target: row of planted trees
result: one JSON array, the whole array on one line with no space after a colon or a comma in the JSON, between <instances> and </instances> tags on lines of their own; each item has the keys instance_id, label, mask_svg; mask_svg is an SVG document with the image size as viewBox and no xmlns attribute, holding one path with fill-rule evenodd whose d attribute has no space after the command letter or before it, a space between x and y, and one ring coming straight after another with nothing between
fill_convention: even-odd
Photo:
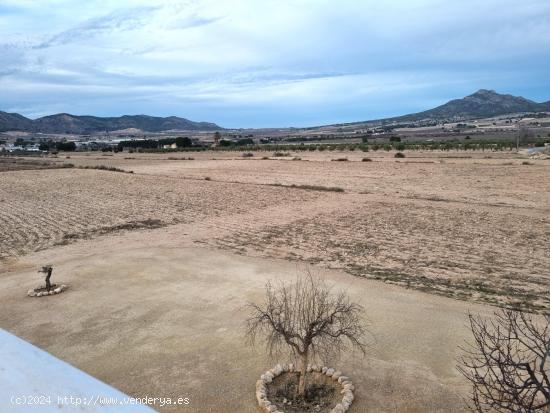
<instances>
[{"instance_id":1,"label":"row of planted trees","mask_svg":"<svg viewBox=\"0 0 550 413\"><path fill-rule=\"evenodd\" d=\"M289 151L320 151L361 151L365 152L388 151L394 150L399 151L480 151L484 152L499 151L513 151L516 147L516 143L512 141L461 141L419 142L364 143L304 144L282 144L240 145L209 147L203 146L193 146L189 139L179 143L177 138L163 141L151 140L122 142L118 147L101 149L105 151L112 151L116 152L126 150L130 152L158 152L165 153L174 152L229 151L262 151L266 152ZM41 144L40 149L45 150L72 151L76 150L75 142L52 142L51 144L45 143ZM163 145L168 145L176 142L176 148L163 148ZM538 142L533 146L544 146L544 141Z\"/></svg>"},{"instance_id":2,"label":"row of planted trees","mask_svg":"<svg viewBox=\"0 0 550 413\"><path fill-rule=\"evenodd\" d=\"M151 147L131 148L141 152L165 152L188 151L206 151L210 150L217 151L262 151L266 152L287 151L361 151L365 152L374 151L389 151L393 150L400 151L408 150L413 151L513 151L516 147L516 143L512 141L451 141L429 142L404 142L370 143L358 143L310 144L270 144L219 146L215 147L190 146L178 148L160 149L157 147Z\"/></svg>"}]
</instances>

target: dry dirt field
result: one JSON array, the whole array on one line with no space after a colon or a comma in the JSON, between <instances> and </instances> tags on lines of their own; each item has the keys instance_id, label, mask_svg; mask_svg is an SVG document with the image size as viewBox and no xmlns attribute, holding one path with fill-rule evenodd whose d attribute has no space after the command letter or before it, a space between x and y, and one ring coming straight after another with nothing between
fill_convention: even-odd
<instances>
[{"instance_id":1,"label":"dry dirt field","mask_svg":"<svg viewBox=\"0 0 550 413\"><path fill-rule=\"evenodd\" d=\"M271 153L257 153L251 158L242 158L239 152L166 154L72 154L52 161L75 164L75 168L0 171L0 275L5 283L1 293L0 327L15 333L131 395L191 396L191 406L179 409L155 407L161 411L217 412L226 411L256 412L252 384L269 363L258 349L247 348L243 341L243 304L260 298L266 280L292 277L299 267L310 263L339 287L347 289L366 307L375 342L364 361L346 357L338 363L360 386L352 412L379 411L396 412L463 411L464 382L454 368L457 347L467 339L466 311L489 313L492 309L483 304L498 303L542 311L550 311L550 160L532 160L524 165L525 158L511 153L407 153L406 159L393 159L393 153L301 153L274 159ZM71 284L67 293L39 300L24 296L39 280L36 269L46 263L54 264L54 280ZM120 168L133 174L80 168L100 165ZM340 192L322 190L339 187Z\"/></svg>"},{"instance_id":2,"label":"dry dirt field","mask_svg":"<svg viewBox=\"0 0 550 413\"><path fill-rule=\"evenodd\" d=\"M66 165L64 161L53 159L48 159L38 158L34 159L30 158L14 157L0 157L0 172L26 170L55 169Z\"/></svg>"},{"instance_id":3,"label":"dry dirt field","mask_svg":"<svg viewBox=\"0 0 550 413\"><path fill-rule=\"evenodd\" d=\"M26 253L85 238L134 229L145 229L182 223L192 224L189 233L194 243L256 256L304 261L342 269L352 274L464 299L546 310L550 308L549 278L550 258L550 160L531 160L527 165L515 155L498 153L486 160L487 154L462 152L457 154L413 153L407 158L398 160L385 153L368 154L373 162L359 162L366 155L360 152L300 154L302 161L293 160L293 154L285 159L261 159L266 153L243 159L238 152L207 152L157 155L142 154L102 156L95 154L75 154L65 160L79 167L104 165L134 172L134 174L78 168L2 172L0 186L0 258L8 260ZM338 187L342 192L315 190ZM348 162L330 160L348 158Z\"/></svg>"}]
</instances>

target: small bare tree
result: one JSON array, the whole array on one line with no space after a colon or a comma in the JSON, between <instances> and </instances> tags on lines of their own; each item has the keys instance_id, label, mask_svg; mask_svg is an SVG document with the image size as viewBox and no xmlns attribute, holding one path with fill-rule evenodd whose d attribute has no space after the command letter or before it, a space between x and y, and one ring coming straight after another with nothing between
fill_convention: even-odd
<instances>
[{"instance_id":1,"label":"small bare tree","mask_svg":"<svg viewBox=\"0 0 550 413\"><path fill-rule=\"evenodd\" d=\"M287 352L299 361L298 365L300 374L298 389L298 395L304 397L306 385L306 370L308 363L317 358L322 360L336 355L348 347L357 348L364 354L366 349L365 337L366 331L361 318L364 309L359 305L351 302L348 296L343 292L333 294L330 287L319 277L308 272L297 276L295 283L280 283L276 288L269 282L266 287L265 303L259 305L252 303L248 305L251 313L247 323L247 335L252 345L260 335L265 340L269 356L278 355L282 352Z\"/></svg>"},{"instance_id":2,"label":"small bare tree","mask_svg":"<svg viewBox=\"0 0 550 413\"><path fill-rule=\"evenodd\" d=\"M501 310L495 313L494 319L487 320L478 316L468 315L474 340L472 345L463 350L465 354L460 358L458 369L472 384L471 409L478 412L518 412L550 411L550 368L547 363L550 353L550 316L535 316L511 310Z\"/></svg>"},{"instance_id":3,"label":"small bare tree","mask_svg":"<svg viewBox=\"0 0 550 413\"><path fill-rule=\"evenodd\" d=\"M51 265L46 265L48 266L43 266L41 270L37 271L40 273L42 273L46 274L45 281L45 287L48 292L51 290L51 284L50 279L52 274L53 268Z\"/></svg>"}]
</instances>

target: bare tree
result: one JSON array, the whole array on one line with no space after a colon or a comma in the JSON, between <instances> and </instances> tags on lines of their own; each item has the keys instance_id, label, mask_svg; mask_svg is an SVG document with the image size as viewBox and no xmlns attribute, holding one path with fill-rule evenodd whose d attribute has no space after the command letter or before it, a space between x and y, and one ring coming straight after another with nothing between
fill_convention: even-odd
<instances>
[{"instance_id":1,"label":"bare tree","mask_svg":"<svg viewBox=\"0 0 550 413\"><path fill-rule=\"evenodd\" d=\"M53 268L51 265L46 265L48 266L43 266L41 270L38 271L38 272L46 274L45 280L46 286L46 291L48 291L48 293L51 289L51 284L50 279L52 274Z\"/></svg>"},{"instance_id":2,"label":"bare tree","mask_svg":"<svg viewBox=\"0 0 550 413\"><path fill-rule=\"evenodd\" d=\"M307 364L315 359L326 360L327 357L335 356L348 347L357 348L364 354L366 349L365 337L366 331L362 321L363 308L359 305L351 302L347 294L343 292L333 294L330 287L322 279L308 272L298 275L294 283L280 283L276 288L269 282L266 287L265 303L259 305L252 303L248 305L251 313L247 323L247 336L253 345L259 335L265 339L267 350L271 357L286 352L298 360L300 376L297 395L304 397L305 393Z\"/></svg>"},{"instance_id":3,"label":"bare tree","mask_svg":"<svg viewBox=\"0 0 550 413\"><path fill-rule=\"evenodd\" d=\"M536 316L511 310L501 310L496 312L494 318L489 320L469 314L469 319L474 341L472 345L463 350L465 354L460 358L458 369L472 384L471 409L478 412L519 412L550 411L550 383L549 379L550 369L546 362L550 354L550 316Z\"/></svg>"}]
</instances>

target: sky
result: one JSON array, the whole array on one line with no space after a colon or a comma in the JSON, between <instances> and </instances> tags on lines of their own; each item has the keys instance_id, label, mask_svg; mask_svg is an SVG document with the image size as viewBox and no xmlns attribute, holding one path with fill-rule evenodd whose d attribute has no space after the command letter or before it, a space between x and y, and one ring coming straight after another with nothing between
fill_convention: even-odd
<instances>
[{"instance_id":1,"label":"sky","mask_svg":"<svg viewBox=\"0 0 550 413\"><path fill-rule=\"evenodd\" d=\"M538 101L550 101L550 1L546 0L232 0L159 1L122 0L0 0L0 110L20 113L31 118L65 112L78 115L117 116L127 114L146 114L156 116L179 116L198 121L210 121L225 127L263 127L308 126L382 118L425 110L484 88L526 97Z\"/></svg>"}]
</instances>

